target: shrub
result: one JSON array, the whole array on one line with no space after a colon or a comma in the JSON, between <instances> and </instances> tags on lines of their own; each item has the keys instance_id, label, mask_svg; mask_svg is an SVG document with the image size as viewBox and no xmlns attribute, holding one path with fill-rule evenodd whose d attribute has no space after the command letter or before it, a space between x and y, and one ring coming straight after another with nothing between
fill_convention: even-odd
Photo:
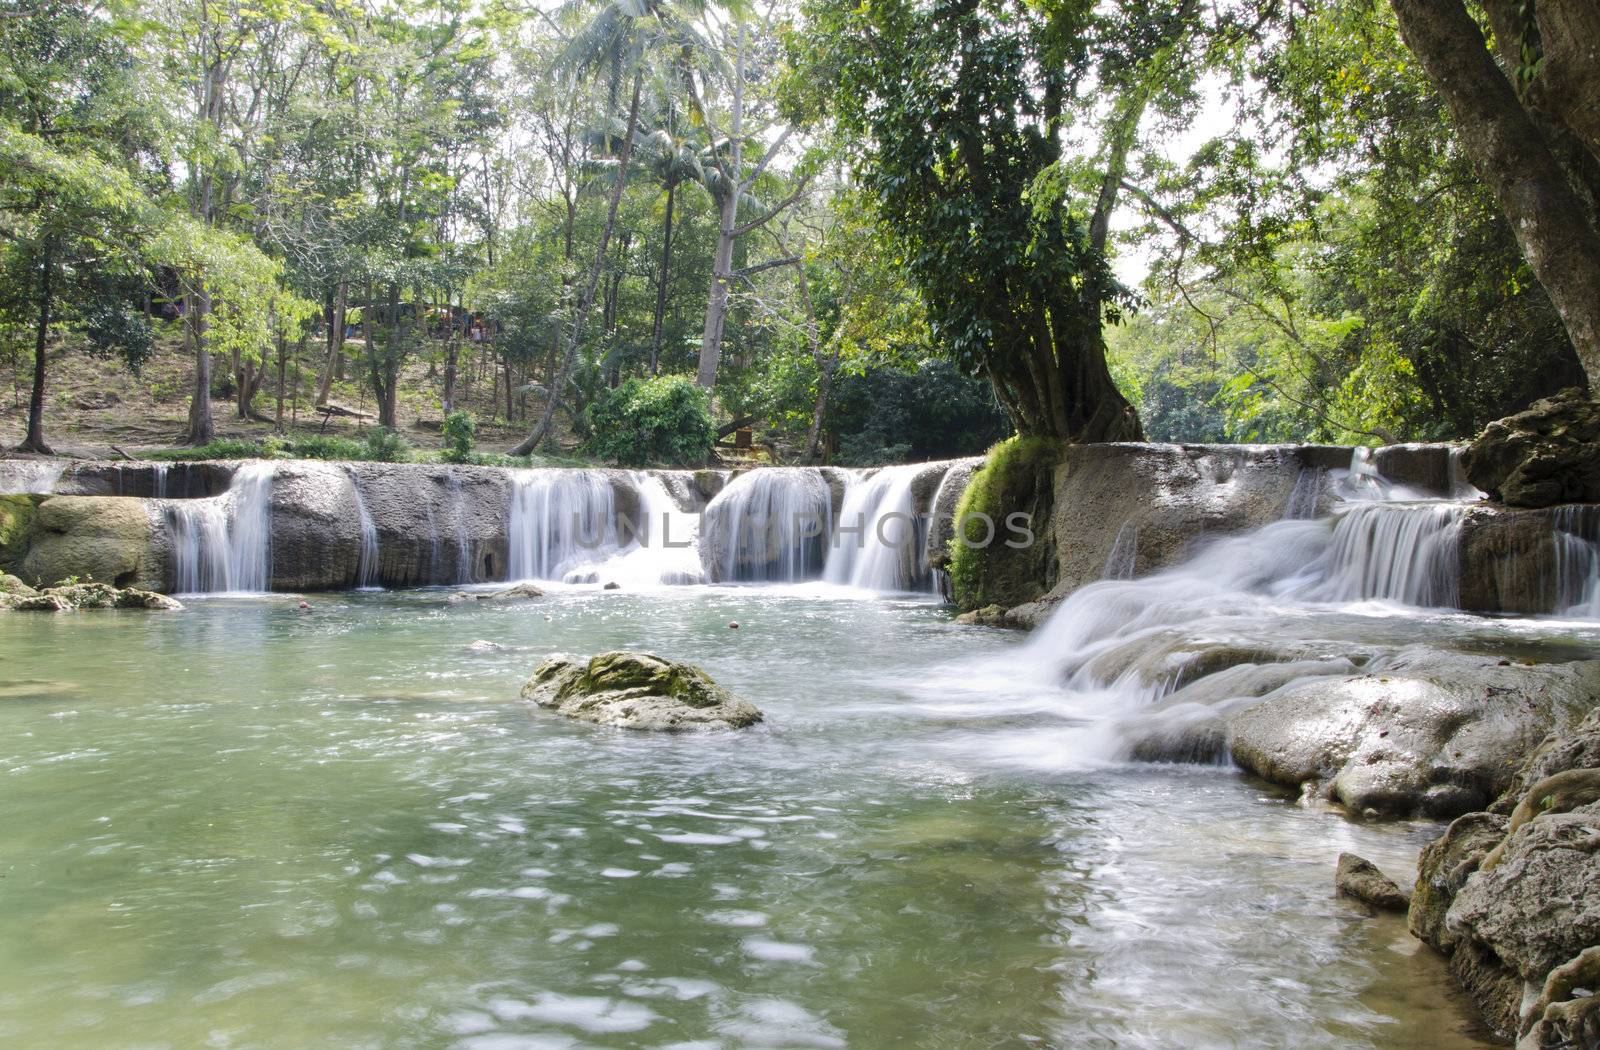
<instances>
[{"instance_id":1,"label":"shrub","mask_svg":"<svg viewBox=\"0 0 1600 1050\"><path fill-rule=\"evenodd\" d=\"M349 439L330 435L312 435L290 442L287 449L289 455L300 458L327 460L361 460L367 458L367 444Z\"/></svg>"},{"instance_id":2,"label":"shrub","mask_svg":"<svg viewBox=\"0 0 1600 1050\"><path fill-rule=\"evenodd\" d=\"M710 457L716 434L709 410L709 392L682 376L663 376L650 379L631 378L616 388L601 393L585 412L592 433L584 448L598 458L629 466L665 464L689 466L703 464Z\"/></svg>"},{"instance_id":3,"label":"shrub","mask_svg":"<svg viewBox=\"0 0 1600 1050\"><path fill-rule=\"evenodd\" d=\"M152 452L147 455L149 459L161 461L189 461L258 458L263 456L262 446L254 441L239 439L217 439L203 445Z\"/></svg>"},{"instance_id":4,"label":"shrub","mask_svg":"<svg viewBox=\"0 0 1600 1050\"><path fill-rule=\"evenodd\" d=\"M405 462L410 457L410 447L401 435L395 432L379 428L375 428L367 434L365 459L383 462Z\"/></svg>"},{"instance_id":5,"label":"shrub","mask_svg":"<svg viewBox=\"0 0 1600 1050\"><path fill-rule=\"evenodd\" d=\"M445 460L452 463L468 463L473 461L473 448L476 424L472 414L464 410L458 410L448 414L443 421L442 434L446 442L444 456Z\"/></svg>"}]
</instances>

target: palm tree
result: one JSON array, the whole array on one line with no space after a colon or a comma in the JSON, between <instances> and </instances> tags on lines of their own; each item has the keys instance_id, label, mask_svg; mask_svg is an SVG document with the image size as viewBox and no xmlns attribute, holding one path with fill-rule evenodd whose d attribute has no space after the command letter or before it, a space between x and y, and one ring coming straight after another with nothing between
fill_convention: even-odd
<instances>
[{"instance_id":1,"label":"palm tree","mask_svg":"<svg viewBox=\"0 0 1600 1050\"><path fill-rule=\"evenodd\" d=\"M674 133L670 127L660 127L641 138L639 147L644 159L643 168L665 192L661 255L653 320L650 370L652 375L658 374L663 335L664 318L671 261L675 197L679 186L688 183L703 183L707 175L700 156L702 147L688 136Z\"/></svg>"},{"instance_id":2,"label":"palm tree","mask_svg":"<svg viewBox=\"0 0 1600 1050\"><path fill-rule=\"evenodd\" d=\"M608 114L614 114L624 81L631 80L630 98L616 146L616 172L607 205L607 216L583 292L569 328L557 375L552 379L545 411L530 436L512 450L512 455L528 455L546 439L572 372L587 319L595 301L620 202L629 178L631 157L636 143L642 97L651 57L665 54L672 74L685 79L693 77L710 53L709 46L689 19L704 10L704 0L605 0L569 41L558 60L558 71L579 82L605 76ZM562 8L561 16L572 20L592 6L590 0L573 0Z\"/></svg>"}]
</instances>

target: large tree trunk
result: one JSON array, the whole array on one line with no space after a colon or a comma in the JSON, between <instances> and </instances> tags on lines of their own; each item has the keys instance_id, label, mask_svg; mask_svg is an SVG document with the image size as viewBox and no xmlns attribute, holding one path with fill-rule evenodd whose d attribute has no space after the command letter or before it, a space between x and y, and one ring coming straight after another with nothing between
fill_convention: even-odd
<instances>
[{"instance_id":1,"label":"large tree trunk","mask_svg":"<svg viewBox=\"0 0 1600 1050\"><path fill-rule=\"evenodd\" d=\"M652 376L658 375L662 342L671 257L675 192L675 182L669 182L666 191L665 215L663 225L663 244L653 321L650 371Z\"/></svg>"},{"instance_id":2,"label":"large tree trunk","mask_svg":"<svg viewBox=\"0 0 1600 1050\"><path fill-rule=\"evenodd\" d=\"M34 367L26 437L18 447L18 451L52 455L53 451L45 441L43 429L48 338L53 292L54 246L52 239L47 236L42 247L41 278L34 358Z\"/></svg>"},{"instance_id":3,"label":"large tree trunk","mask_svg":"<svg viewBox=\"0 0 1600 1050\"><path fill-rule=\"evenodd\" d=\"M625 131L619 152L617 173L608 202L607 218L579 307L571 326L558 376L550 385L546 407L540 421L528 438L511 450L511 455L522 456L531 454L548 435L571 373L587 318L595 299L610 241L615 227L620 201L627 183L633 142L637 129L643 82L642 72L635 72Z\"/></svg>"},{"instance_id":4,"label":"large tree trunk","mask_svg":"<svg viewBox=\"0 0 1600 1050\"><path fill-rule=\"evenodd\" d=\"M1510 221L1524 255L1561 316L1593 391L1600 394L1600 234L1552 149L1491 54L1479 27L1459 0L1391 0L1402 35L1450 110L1464 148Z\"/></svg>"}]
</instances>

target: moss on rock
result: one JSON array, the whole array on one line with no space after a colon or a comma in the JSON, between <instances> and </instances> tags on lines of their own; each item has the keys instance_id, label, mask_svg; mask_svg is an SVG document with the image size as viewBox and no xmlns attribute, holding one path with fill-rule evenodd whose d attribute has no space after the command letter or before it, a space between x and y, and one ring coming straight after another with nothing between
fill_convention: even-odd
<instances>
[{"instance_id":1,"label":"moss on rock","mask_svg":"<svg viewBox=\"0 0 1600 1050\"><path fill-rule=\"evenodd\" d=\"M975 473L956 507L956 534L950 544L950 572L954 601L959 608L969 611L995 604L1007 608L1032 601L1050 589L1056 577L1055 549L1050 524L1054 502L1054 475L1065 451L1059 441L1043 438L1013 437L992 447L982 468ZM1027 515L1032 541L1008 528L1008 517L1017 513Z\"/></svg>"}]
</instances>

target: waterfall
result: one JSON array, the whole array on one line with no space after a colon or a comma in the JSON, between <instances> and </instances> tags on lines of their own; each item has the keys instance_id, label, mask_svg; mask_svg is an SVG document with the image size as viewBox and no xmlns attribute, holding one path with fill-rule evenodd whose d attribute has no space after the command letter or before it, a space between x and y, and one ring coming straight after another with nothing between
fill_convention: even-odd
<instances>
[{"instance_id":1,"label":"waterfall","mask_svg":"<svg viewBox=\"0 0 1600 1050\"><path fill-rule=\"evenodd\" d=\"M1390 600L1417 606L1455 608L1459 600L1460 566L1458 541L1465 510L1460 504L1397 504L1369 503L1353 505L1337 518L1330 547L1320 568L1322 579L1299 596L1326 601Z\"/></svg>"},{"instance_id":2,"label":"waterfall","mask_svg":"<svg viewBox=\"0 0 1600 1050\"><path fill-rule=\"evenodd\" d=\"M1451 499L1459 501L1475 502L1486 498L1486 494L1472 485L1467 478L1463 464L1464 446L1450 446L1448 453L1448 473L1449 495Z\"/></svg>"},{"instance_id":3,"label":"waterfall","mask_svg":"<svg viewBox=\"0 0 1600 1050\"><path fill-rule=\"evenodd\" d=\"M682 511L660 478L641 472L634 472L631 477L639 498L638 522L622 522L626 538L619 529L618 540L628 540L619 553L596 564L594 573L601 581L631 588L664 584L695 584L705 581L698 548L698 516Z\"/></svg>"},{"instance_id":4,"label":"waterfall","mask_svg":"<svg viewBox=\"0 0 1600 1050\"><path fill-rule=\"evenodd\" d=\"M1298 474L1285 508L1284 516L1285 520L1310 520L1316 517L1323 490L1326 484L1326 471L1319 467L1314 468L1303 468Z\"/></svg>"},{"instance_id":5,"label":"waterfall","mask_svg":"<svg viewBox=\"0 0 1600 1050\"><path fill-rule=\"evenodd\" d=\"M267 462L248 462L239 467L226 494L204 499L168 501L163 508L173 541L175 590L180 593L244 592L257 593L270 589L270 499L274 465Z\"/></svg>"},{"instance_id":6,"label":"waterfall","mask_svg":"<svg viewBox=\"0 0 1600 1050\"><path fill-rule=\"evenodd\" d=\"M797 582L815 578L823 571L825 546L832 527L831 496L828 484L819 470L800 468L761 468L737 476L709 503L702 521L702 548L714 579L724 582Z\"/></svg>"},{"instance_id":7,"label":"waterfall","mask_svg":"<svg viewBox=\"0 0 1600 1050\"><path fill-rule=\"evenodd\" d=\"M1553 510L1551 519L1554 548L1555 601L1554 606L1557 611L1577 618L1600 619L1600 505L1568 505Z\"/></svg>"},{"instance_id":8,"label":"waterfall","mask_svg":"<svg viewBox=\"0 0 1600 1050\"><path fill-rule=\"evenodd\" d=\"M360 487L359 480L354 471L347 469L346 473L350 484L354 503L357 511L360 531L360 547L356 585L360 588L377 588L380 584L380 562L379 539L375 524L366 506Z\"/></svg>"},{"instance_id":9,"label":"waterfall","mask_svg":"<svg viewBox=\"0 0 1600 1050\"><path fill-rule=\"evenodd\" d=\"M8 460L0 464L0 494L50 494L68 464L61 462L22 460Z\"/></svg>"},{"instance_id":10,"label":"waterfall","mask_svg":"<svg viewBox=\"0 0 1600 1050\"><path fill-rule=\"evenodd\" d=\"M823 578L828 582L884 592L909 590L927 581L920 579L923 559L919 554L921 527L911 488L915 479L925 468L920 465L884 467L865 479L852 477L847 487L838 522L833 531Z\"/></svg>"},{"instance_id":11,"label":"waterfall","mask_svg":"<svg viewBox=\"0 0 1600 1050\"><path fill-rule=\"evenodd\" d=\"M598 552L616 546L614 489L609 478L602 471L543 469L518 472L514 482L508 519L509 579L563 580L569 573L597 559Z\"/></svg>"},{"instance_id":12,"label":"waterfall","mask_svg":"<svg viewBox=\"0 0 1600 1050\"><path fill-rule=\"evenodd\" d=\"M1134 521L1128 520L1120 527L1116 535L1102 571L1101 578L1107 580L1130 580L1134 577L1137 557L1138 527Z\"/></svg>"},{"instance_id":13,"label":"waterfall","mask_svg":"<svg viewBox=\"0 0 1600 1050\"><path fill-rule=\"evenodd\" d=\"M470 546L470 538L467 525L465 501L459 476L453 470L446 473L447 481L446 486L449 493L454 523L456 554L456 578L455 582L465 584L473 582L473 563Z\"/></svg>"}]
</instances>

